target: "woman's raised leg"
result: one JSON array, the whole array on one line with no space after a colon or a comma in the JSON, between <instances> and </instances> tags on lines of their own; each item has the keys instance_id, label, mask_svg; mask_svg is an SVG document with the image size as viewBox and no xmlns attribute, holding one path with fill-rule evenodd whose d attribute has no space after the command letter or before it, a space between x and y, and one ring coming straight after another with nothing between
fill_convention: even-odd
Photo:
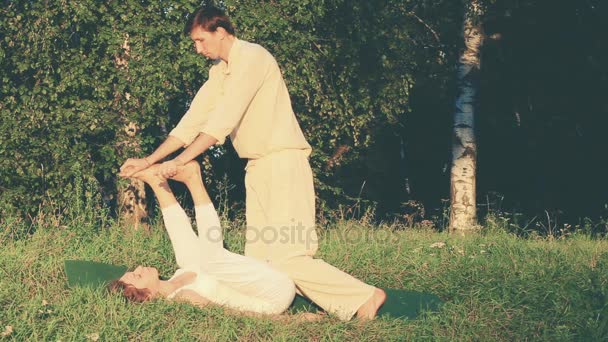
<instances>
[{"instance_id":1,"label":"woman's raised leg","mask_svg":"<svg viewBox=\"0 0 608 342\"><path fill-rule=\"evenodd\" d=\"M273 268L266 263L241 255L233 253L223 248L222 231L219 218L203 184L200 168L196 162L190 162L183 167L173 179L184 183L190 191L195 205L197 226L199 233L199 241L201 248L201 269L219 281L220 285L228 288L218 292L218 300L227 306L241 310L276 314L285 310L291 303L295 295L295 286L292 280L286 275Z\"/></svg>"},{"instance_id":2,"label":"woman's raised leg","mask_svg":"<svg viewBox=\"0 0 608 342\"><path fill-rule=\"evenodd\" d=\"M200 167L196 161L191 161L183 166L178 168L178 173L171 179L184 183L190 191L194 203L200 253L200 266L204 271L208 271L207 265L211 262L222 259L225 251L223 247L223 237L221 224L216 211L203 183Z\"/></svg>"},{"instance_id":3,"label":"woman's raised leg","mask_svg":"<svg viewBox=\"0 0 608 342\"><path fill-rule=\"evenodd\" d=\"M201 258L198 243L198 238L192 228L190 219L179 204L171 190L166 179L156 175L158 165L154 165L146 169L141 171L133 175L134 178L142 180L152 188L159 203L161 210L165 226L172 244L177 263L180 268L196 268Z\"/></svg>"}]
</instances>

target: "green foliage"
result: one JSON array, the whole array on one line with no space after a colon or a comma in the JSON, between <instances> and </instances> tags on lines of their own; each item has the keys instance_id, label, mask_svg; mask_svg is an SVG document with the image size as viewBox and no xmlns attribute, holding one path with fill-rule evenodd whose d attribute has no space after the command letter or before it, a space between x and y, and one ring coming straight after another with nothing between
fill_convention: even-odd
<instances>
[{"instance_id":1,"label":"green foliage","mask_svg":"<svg viewBox=\"0 0 608 342\"><path fill-rule=\"evenodd\" d=\"M77 177L74 170L87 179L96 180L104 202L111 203L115 197L117 167L128 157L151 152L185 112L189 102L206 78L208 63L194 53L188 37L181 35L186 16L198 5L198 1L112 1L103 3L86 1L10 2L0 10L2 39L0 45L1 94L0 111L0 201L32 215L43 201L64 203L71 191L69 186ZM236 23L238 37L264 45L277 59L285 75L296 113L314 150L312 158L321 203L334 206L358 194L361 176L339 172L363 164L362 158L387 126L393 133L405 124L410 91L421 73L444 80L451 70L446 64L452 52L433 28L445 30L447 39L457 30L460 10L457 2L420 0L404 1L387 0L378 2L334 0L298 1L233 1L222 2ZM215 152L209 162L232 158L226 146ZM219 166L213 171L212 186L227 172ZM133 138L125 129L131 122L135 126ZM455 16L439 16L440 11L449 12Z\"/></svg>"},{"instance_id":2,"label":"green foliage","mask_svg":"<svg viewBox=\"0 0 608 342\"><path fill-rule=\"evenodd\" d=\"M141 131L140 143L146 151L158 144L162 136L161 132L169 120L168 114L183 111L189 98L201 83L206 67L190 53L190 44L181 33L184 12L194 8L194 2L171 6L161 2L117 1L103 4L93 1L55 1L51 2L10 2L1 10L3 39L0 43L2 79L0 114L0 177L2 203L11 203L31 214L43 200L61 202L70 196L70 186L79 175L96 179L101 191L108 197L113 196L116 168L125 158L134 154L123 131L127 123L135 122ZM120 65L121 60L127 61L128 65ZM124 46L127 35L129 47Z\"/></svg>"},{"instance_id":3,"label":"green foliage","mask_svg":"<svg viewBox=\"0 0 608 342\"><path fill-rule=\"evenodd\" d=\"M448 39L452 39L451 32L458 32L459 19L438 16L441 11L456 14L460 12L458 2L428 1L332 1L282 1L264 2L226 1L244 38L259 42L268 48L277 58L286 78L296 113L314 149L312 161L322 202L334 206L346 197L356 197L361 183L351 186L349 179L365 180L360 175L346 174L339 171L364 165L365 155L381 135L383 127L390 127L393 133L402 127L410 110L409 103L410 91L421 74L444 79L452 72L446 60L453 52L443 44L414 12L420 11L433 17L431 25L440 27L448 32Z\"/></svg>"}]
</instances>

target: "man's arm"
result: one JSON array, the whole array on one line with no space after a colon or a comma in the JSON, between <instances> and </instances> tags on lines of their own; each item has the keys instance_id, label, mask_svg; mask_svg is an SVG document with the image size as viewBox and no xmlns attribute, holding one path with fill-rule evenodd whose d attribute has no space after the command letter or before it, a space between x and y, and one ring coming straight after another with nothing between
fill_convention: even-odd
<instances>
[{"instance_id":1,"label":"man's arm","mask_svg":"<svg viewBox=\"0 0 608 342\"><path fill-rule=\"evenodd\" d=\"M144 158L128 158L120 168L119 176L126 178L130 177L134 174L156 163L185 145L181 140L173 136L169 136L152 154Z\"/></svg>"},{"instance_id":2,"label":"man's arm","mask_svg":"<svg viewBox=\"0 0 608 342\"><path fill-rule=\"evenodd\" d=\"M151 155L147 157L148 161L152 164L154 164L166 157L168 155L174 152L183 147L186 144L179 139L175 137L170 135Z\"/></svg>"},{"instance_id":3,"label":"man's arm","mask_svg":"<svg viewBox=\"0 0 608 342\"><path fill-rule=\"evenodd\" d=\"M183 165L205 151L211 146L217 143L223 144L227 135L234 129L243 116L247 108L262 85L271 62L271 60L265 51L257 50L252 55L242 56L243 61L234 66L230 76L225 82L224 87L229 90L219 101L200 130L201 132L188 148L174 160L163 163L158 174L166 178L174 177L177 172L177 167Z\"/></svg>"},{"instance_id":4,"label":"man's arm","mask_svg":"<svg viewBox=\"0 0 608 342\"><path fill-rule=\"evenodd\" d=\"M204 83L195 96L188 110L174 129L170 133L168 138L149 156L145 158L130 158L121 166L119 175L122 177L130 177L137 172L142 170L156 163L180 148L191 143L199 133L202 126L207 120L208 113L214 105L215 101L212 97L214 87L217 87L217 82L212 78L210 72L210 77L208 81Z\"/></svg>"},{"instance_id":5,"label":"man's arm","mask_svg":"<svg viewBox=\"0 0 608 342\"><path fill-rule=\"evenodd\" d=\"M176 175L178 166L182 166L192 160L205 151L211 146L217 143L217 139L204 133L200 133L196 139L177 157L174 159L163 163L160 168L158 174L165 178L169 178Z\"/></svg>"}]
</instances>

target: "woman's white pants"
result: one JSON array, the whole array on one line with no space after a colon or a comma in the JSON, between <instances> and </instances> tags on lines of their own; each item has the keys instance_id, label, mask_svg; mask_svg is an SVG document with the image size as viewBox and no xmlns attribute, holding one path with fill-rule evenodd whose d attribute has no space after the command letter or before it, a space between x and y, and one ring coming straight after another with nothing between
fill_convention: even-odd
<instances>
[{"instance_id":1,"label":"woman's white pants","mask_svg":"<svg viewBox=\"0 0 608 342\"><path fill-rule=\"evenodd\" d=\"M166 208L162 209L163 219L175 253L177 263L180 268L176 273L174 277L185 271L192 271L197 273L197 280L193 283L184 288L192 289L215 304L223 305L236 310L270 314L279 314L289 307L295 297L295 286L293 281L285 274L275 269L268 264L252 258L230 252L223 247L223 235L218 216L212 204L195 207L198 235L193 231L189 217L178 203Z\"/></svg>"}]
</instances>

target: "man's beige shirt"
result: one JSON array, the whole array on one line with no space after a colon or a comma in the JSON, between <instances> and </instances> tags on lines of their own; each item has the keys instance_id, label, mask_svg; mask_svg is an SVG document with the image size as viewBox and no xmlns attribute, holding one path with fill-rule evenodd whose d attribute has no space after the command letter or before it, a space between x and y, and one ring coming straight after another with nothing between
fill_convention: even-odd
<instances>
[{"instance_id":1,"label":"man's beige shirt","mask_svg":"<svg viewBox=\"0 0 608 342\"><path fill-rule=\"evenodd\" d=\"M209 72L209 78L197 93L191 104L190 108L170 134L188 145L202 132L217 139L219 144L223 144L228 134L240 158L258 159L271 153L288 149L311 150L310 145L306 141L292 109L288 91L277 63L271 54L259 45L236 39L229 53L228 63L221 61L214 63Z\"/></svg>"}]
</instances>

